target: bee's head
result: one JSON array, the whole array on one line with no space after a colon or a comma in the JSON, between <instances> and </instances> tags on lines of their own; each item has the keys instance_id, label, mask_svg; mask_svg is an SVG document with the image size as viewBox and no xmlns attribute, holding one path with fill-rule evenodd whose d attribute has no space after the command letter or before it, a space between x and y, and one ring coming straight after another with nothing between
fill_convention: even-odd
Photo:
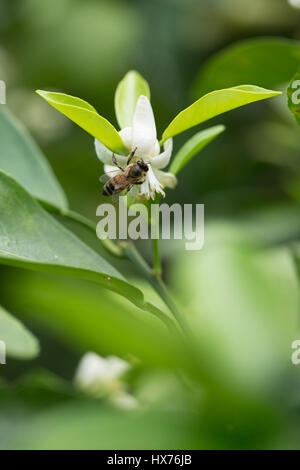
<instances>
[{"instance_id":1,"label":"bee's head","mask_svg":"<svg viewBox=\"0 0 300 470\"><path fill-rule=\"evenodd\" d=\"M147 164L142 160L138 160L137 162L136 160L136 164L145 172L148 172L149 169Z\"/></svg>"}]
</instances>

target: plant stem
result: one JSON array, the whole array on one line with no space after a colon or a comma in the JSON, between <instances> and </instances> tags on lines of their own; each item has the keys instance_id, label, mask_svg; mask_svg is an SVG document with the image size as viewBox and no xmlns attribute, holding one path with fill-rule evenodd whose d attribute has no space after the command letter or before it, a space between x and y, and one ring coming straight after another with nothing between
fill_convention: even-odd
<instances>
[{"instance_id":1,"label":"plant stem","mask_svg":"<svg viewBox=\"0 0 300 470\"><path fill-rule=\"evenodd\" d=\"M184 331L187 331L187 324L184 318L174 302L161 278L158 276L154 276L152 270L144 259L136 249L132 242L126 242L122 247L124 255L136 265L139 270L152 286L162 299L169 309L177 321Z\"/></svg>"},{"instance_id":2,"label":"plant stem","mask_svg":"<svg viewBox=\"0 0 300 470\"><path fill-rule=\"evenodd\" d=\"M160 258L159 245L159 239L153 239L153 259L154 265L152 270L144 259L137 250L131 241L118 245L109 239L102 239L101 242L103 247L112 255L117 257L121 257L125 256L135 264L143 275L149 282L167 306L177 321L184 331L187 331L187 325L185 319L181 314L169 293L164 283L161 278L162 271ZM69 210L65 215L68 219L75 221L90 229L95 230L95 225L92 221L77 213Z\"/></svg>"},{"instance_id":3,"label":"plant stem","mask_svg":"<svg viewBox=\"0 0 300 470\"><path fill-rule=\"evenodd\" d=\"M160 256L159 244L159 240L158 239L154 239L152 240L153 256L153 273L155 277L160 278L162 274L162 268Z\"/></svg>"},{"instance_id":4,"label":"plant stem","mask_svg":"<svg viewBox=\"0 0 300 470\"><path fill-rule=\"evenodd\" d=\"M152 286L167 306L177 321L184 331L188 331L188 327L184 317L181 314L169 293L164 283L161 278L161 266L159 250L159 239L153 239L153 251L154 269L153 271L137 250L131 241L125 242L119 245L115 244L111 239L102 239L101 242L107 252L116 257L123 257L125 256L135 264L139 270ZM59 212L57 209L50 206L46 208L61 216L78 223L94 232L96 229L96 225L92 221L78 213L70 210L64 213Z\"/></svg>"}]
</instances>

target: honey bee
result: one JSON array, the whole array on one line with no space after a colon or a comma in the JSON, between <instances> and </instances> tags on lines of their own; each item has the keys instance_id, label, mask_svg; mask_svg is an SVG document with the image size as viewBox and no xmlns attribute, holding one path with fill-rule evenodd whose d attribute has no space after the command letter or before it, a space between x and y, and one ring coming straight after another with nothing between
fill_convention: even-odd
<instances>
[{"instance_id":1,"label":"honey bee","mask_svg":"<svg viewBox=\"0 0 300 470\"><path fill-rule=\"evenodd\" d=\"M136 147L131 153L128 158L126 167L123 169L118 163L116 159L115 154L112 155L112 161L118 168L122 172L109 178L108 174L102 175L106 180L105 184L102 191L102 195L107 196L111 196L116 195L126 189L128 193L133 185L140 185L144 183L146 175L149 169L147 163L142 160L138 160L134 163L130 163L137 149ZM103 181L102 176L99 180Z\"/></svg>"}]
</instances>

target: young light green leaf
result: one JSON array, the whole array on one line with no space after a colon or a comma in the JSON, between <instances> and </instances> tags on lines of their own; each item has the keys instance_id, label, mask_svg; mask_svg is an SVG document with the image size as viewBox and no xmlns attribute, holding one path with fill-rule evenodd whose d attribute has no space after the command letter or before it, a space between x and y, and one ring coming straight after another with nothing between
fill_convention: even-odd
<instances>
[{"instance_id":1,"label":"young light green leaf","mask_svg":"<svg viewBox=\"0 0 300 470\"><path fill-rule=\"evenodd\" d=\"M135 109L137 101L140 95L146 95L150 100L150 89L148 84L141 75L137 72L133 70L128 72L125 76L120 82L117 87L115 97L115 110L117 118L119 124L121 129L127 127L132 126L132 122Z\"/></svg>"},{"instance_id":2,"label":"young light green leaf","mask_svg":"<svg viewBox=\"0 0 300 470\"><path fill-rule=\"evenodd\" d=\"M84 279L96 282L126 298L141 309L154 313L144 301L143 293L139 289L128 283L120 273L102 257L86 245L71 232L61 225L49 214L14 180L8 175L0 171L0 263L34 270Z\"/></svg>"},{"instance_id":3,"label":"young light green leaf","mask_svg":"<svg viewBox=\"0 0 300 470\"><path fill-rule=\"evenodd\" d=\"M24 127L11 114L6 107L2 106L0 110L0 169L8 173L18 181L33 196L43 202L50 204L63 211L67 208L67 202L62 189L56 179L49 164L44 156Z\"/></svg>"},{"instance_id":4,"label":"young light green leaf","mask_svg":"<svg viewBox=\"0 0 300 470\"><path fill-rule=\"evenodd\" d=\"M298 68L300 59L300 42L284 38L272 37L263 37L243 40L230 45L213 56L202 66L195 85L195 95L199 96L213 90L218 89L235 86L241 83L254 83L266 88L272 88L289 81L291 77Z\"/></svg>"},{"instance_id":5,"label":"young light green leaf","mask_svg":"<svg viewBox=\"0 0 300 470\"><path fill-rule=\"evenodd\" d=\"M37 339L24 327L22 323L11 315L0 306L0 340L4 342L7 356L17 359L23 359L21 360L31 359L37 356L39 352L39 345Z\"/></svg>"},{"instance_id":6,"label":"young light green leaf","mask_svg":"<svg viewBox=\"0 0 300 470\"><path fill-rule=\"evenodd\" d=\"M300 72L297 72L293 77L287 89L288 105L295 118L297 123L300 125Z\"/></svg>"},{"instance_id":7,"label":"young light green leaf","mask_svg":"<svg viewBox=\"0 0 300 470\"><path fill-rule=\"evenodd\" d=\"M121 153L125 151L122 140L114 126L107 120L98 114L93 106L81 99L61 93L42 91L44 90L37 90L36 92L50 104L55 108L104 144L105 146L113 151Z\"/></svg>"},{"instance_id":8,"label":"young light green leaf","mask_svg":"<svg viewBox=\"0 0 300 470\"><path fill-rule=\"evenodd\" d=\"M221 125L218 125L213 127L203 130L197 133L182 146L173 159L169 170L171 173L176 174L198 153L208 144L214 139L221 133L225 130L225 126Z\"/></svg>"},{"instance_id":9,"label":"young light green leaf","mask_svg":"<svg viewBox=\"0 0 300 470\"><path fill-rule=\"evenodd\" d=\"M162 143L169 138L197 125L218 115L253 102L276 96L282 93L250 85L242 85L240 86L214 91L205 95L177 115L169 125L163 134Z\"/></svg>"}]
</instances>

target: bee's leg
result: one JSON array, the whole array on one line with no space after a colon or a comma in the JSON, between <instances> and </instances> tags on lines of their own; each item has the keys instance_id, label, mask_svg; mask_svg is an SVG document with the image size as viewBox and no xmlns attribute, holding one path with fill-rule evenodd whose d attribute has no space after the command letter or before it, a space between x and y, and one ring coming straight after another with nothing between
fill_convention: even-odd
<instances>
[{"instance_id":1,"label":"bee's leg","mask_svg":"<svg viewBox=\"0 0 300 470\"><path fill-rule=\"evenodd\" d=\"M123 172L124 170L118 163L116 157L114 153L112 155L112 160L115 165Z\"/></svg>"},{"instance_id":2,"label":"bee's leg","mask_svg":"<svg viewBox=\"0 0 300 470\"><path fill-rule=\"evenodd\" d=\"M129 156L128 160L127 161L127 165L129 165L131 160L133 157L137 149L137 147L135 147L135 148L131 153Z\"/></svg>"}]
</instances>

